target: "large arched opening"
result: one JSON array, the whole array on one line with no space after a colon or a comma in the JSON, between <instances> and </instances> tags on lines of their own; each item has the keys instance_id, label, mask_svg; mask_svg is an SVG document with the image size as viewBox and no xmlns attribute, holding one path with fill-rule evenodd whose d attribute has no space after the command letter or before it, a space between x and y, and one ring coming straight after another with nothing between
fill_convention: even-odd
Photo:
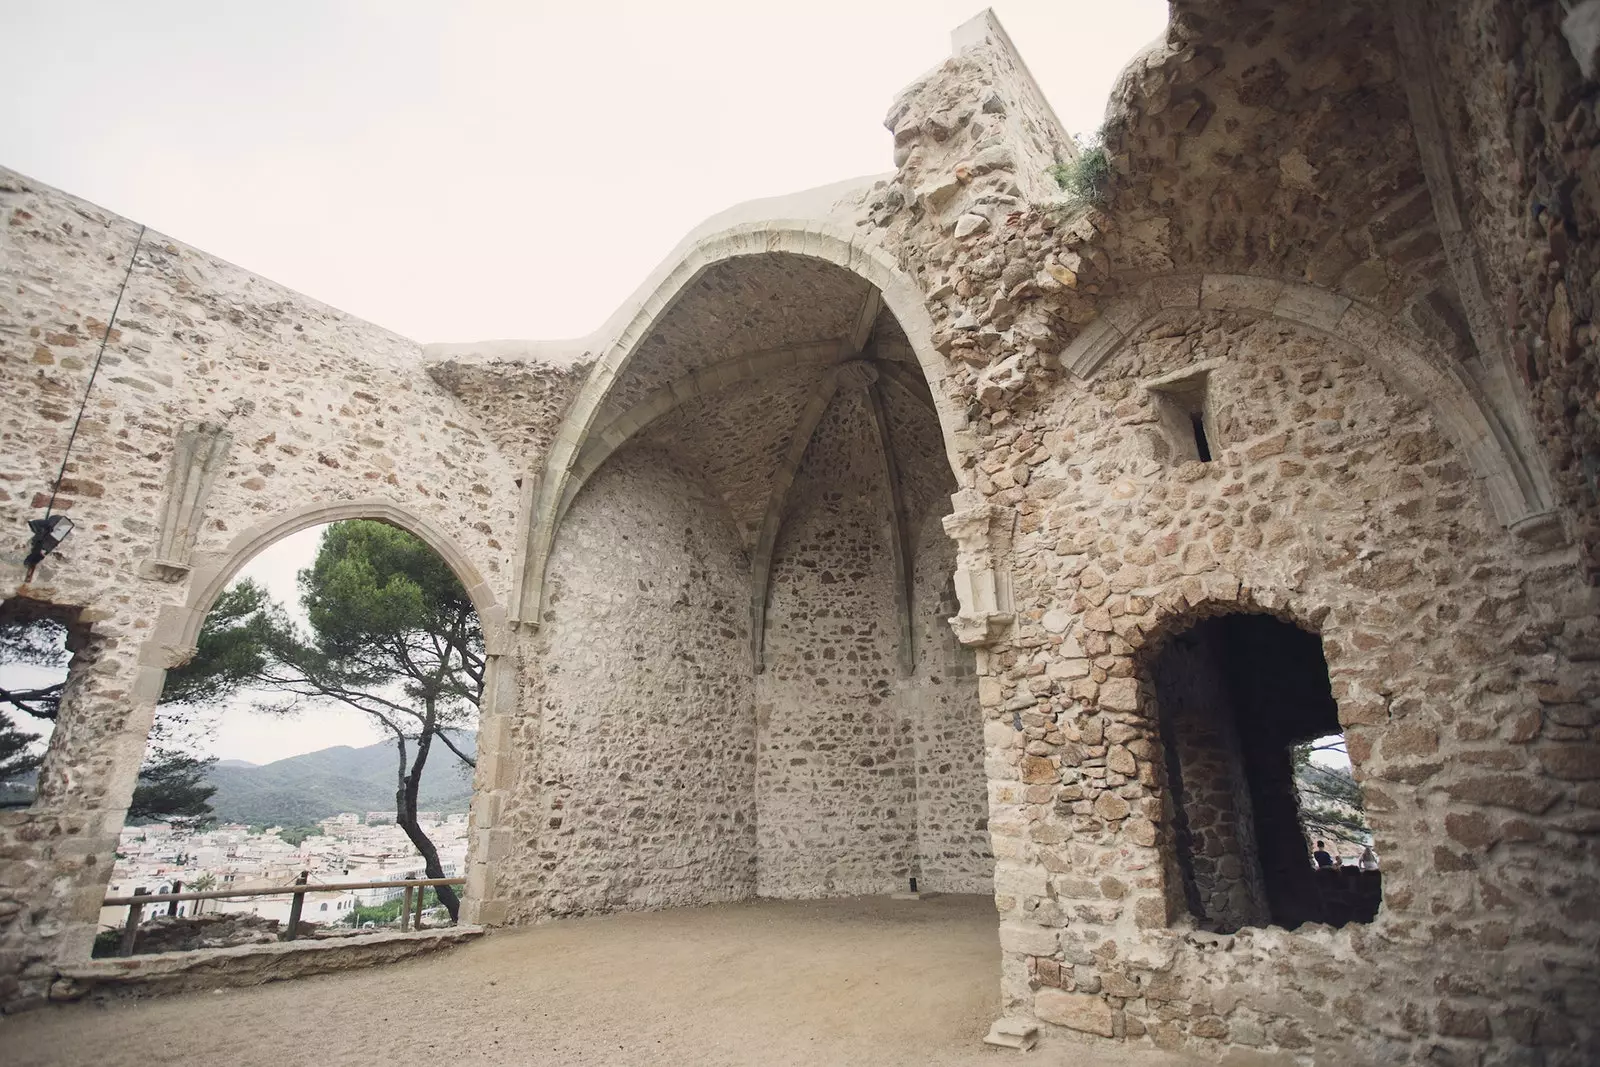
<instances>
[{"instance_id":1,"label":"large arched opening","mask_svg":"<svg viewBox=\"0 0 1600 1067\"><path fill-rule=\"evenodd\" d=\"M308 506L244 532L224 552L198 560L184 607L164 612L142 655L152 676L142 683L158 700L108 888L112 898L151 892L208 892L285 885L303 874L310 884L390 881L409 878L466 878L466 884L429 889L436 918L474 921L489 885L485 858L468 829L496 772L507 641L498 606L477 569L442 530L394 502L374 499ZM159 906L131 946L115 932L127 908L102 908L96 955L248 943L287 931L291 897L243 895L218 901L185 901ZM306 894L301 921L324 930L401 926L399 888Z\"/></svg>"},{"instance_id":2,"label":"large arched opening","mask_svg":"<svg viewBox=\"0 0 1600 1067\"><path fill-rule=\"evenodd\" d=\"M778 252L732 256L699 269L609 374L583 434L573 431L561 490L548 468L541 491L560 516L539 590L540 735L539 890L526 909L561 914L764 898L788 899L924 893L969 894L989 925L992 876L982 738L973 656L952 637L954 546L939 527L956 486L944 427L913 337L873 282L820 256Z\"/></svg>"}]
</instances>

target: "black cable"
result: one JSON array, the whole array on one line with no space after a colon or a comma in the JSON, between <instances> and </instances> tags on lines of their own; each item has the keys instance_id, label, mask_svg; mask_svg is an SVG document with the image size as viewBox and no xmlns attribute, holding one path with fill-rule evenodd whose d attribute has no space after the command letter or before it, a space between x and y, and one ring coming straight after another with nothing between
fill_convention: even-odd
<instances>
[{"instance_id":1,"label":"black cable","mask_svg":"<svg viewBox=\"0 0 1600 1067\"><path fill-rule=\"evenodd\" d=\"M84 396L70 433L60 470L54 482L44 518L48 519L52 513L53 505L67 466L75 439L116 318L146 229L142 224L110 317L108 321L89 377Z\"/></svg>"}]
</instances>

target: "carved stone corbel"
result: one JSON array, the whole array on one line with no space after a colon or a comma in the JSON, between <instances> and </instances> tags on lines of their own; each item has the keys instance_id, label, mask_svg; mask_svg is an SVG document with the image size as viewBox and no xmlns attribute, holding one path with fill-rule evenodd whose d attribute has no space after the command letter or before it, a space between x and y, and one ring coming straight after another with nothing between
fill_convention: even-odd
<instances>
[{"instance_id":1,"label":"carved stone corbel","mask_svg":"<svg viewBox=\"0 0 1600 1067\"><path fill-rule=\"evenodd\" d=\"M1014 509L990 503L974 490L967 489L952 496L956 510L942 520L946 533L957 542L957 567L954 581L960 604L960 613L948 620L959 642L968 647L988 646L1008 632L1015 618L1010 570L1005 558L1011 546L1016 513Z\"/></svg>"},{"instance_id":2,"label":"carved stone corbel","mask_svg":"<svg viewBox=\"0 0 1600 1067\"><path fill-rule=\"evenodd\" d=\"M162 515L159 537L152 556L140 563L140 576L165 581L176 581L188 573L192 551L203 522L205 503L226 462L233 439L221 423L187 423L178 436L168 474L166 502Z\"/></svg>"}]
</instances>

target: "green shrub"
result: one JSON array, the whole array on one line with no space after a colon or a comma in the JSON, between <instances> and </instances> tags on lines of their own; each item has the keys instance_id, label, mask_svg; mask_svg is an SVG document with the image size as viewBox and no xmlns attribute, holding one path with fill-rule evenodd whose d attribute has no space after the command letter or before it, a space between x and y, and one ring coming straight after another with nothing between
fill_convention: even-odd
<instances>
[{"instance_id":1,"label":"green shrub","mask_svg":"<svg viewBox=\"0 0 1600 1067\"><path fill-rule=\"evenodd\" d=\"M1111 175L1111 161L1100 134L1089 137L1080 139L1078 156L1075 160L1057 164L1050 168L1051 176L1072 201L1085 204L1100 204L1107 198Z\"/></svg>"},{"instance_id":2,"label":"green shrub","mask_svg":"<svg viewBox=\"0 0 1600 1067\"><path fill-rule=\"evenodd\" d=\"M91 956L95 958L112 957L119 955L122 933L121 928L100 931L94 939Z\"/></svg>"}]
</instances>

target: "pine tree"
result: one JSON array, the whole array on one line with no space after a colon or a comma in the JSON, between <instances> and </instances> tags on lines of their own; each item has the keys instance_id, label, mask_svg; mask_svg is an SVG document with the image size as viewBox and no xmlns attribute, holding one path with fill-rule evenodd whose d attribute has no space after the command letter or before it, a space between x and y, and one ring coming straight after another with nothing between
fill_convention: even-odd
<instances>
[{"instance_id":1,"label":"pine tree","mask_svg":"<svg viewBox=\"0 0 1600 1067\"><path fill-rule=\"evenodd\" d=\"M412 534L377 521L351 520L327 526L312 566L299 573L299 588L310 629L297 628L261 589L238 584L222 600L230 619L187 665L168 672L168 700L210 703L244 689L268 695L256 705L263 711L286 713L308 702L335 702L368 714L385 730L396 746L396 819L423 859L429 878L445 878L436 848L417 822L418 794L426 764L437 742L470 767L475 761L452 740L451 731L471 724L482 696L485 662L483 637L477 614L462 584L432 549ZM452 887L439 887L439 900L456 919L460 902Z\"/></svg>"}]
</instances>

